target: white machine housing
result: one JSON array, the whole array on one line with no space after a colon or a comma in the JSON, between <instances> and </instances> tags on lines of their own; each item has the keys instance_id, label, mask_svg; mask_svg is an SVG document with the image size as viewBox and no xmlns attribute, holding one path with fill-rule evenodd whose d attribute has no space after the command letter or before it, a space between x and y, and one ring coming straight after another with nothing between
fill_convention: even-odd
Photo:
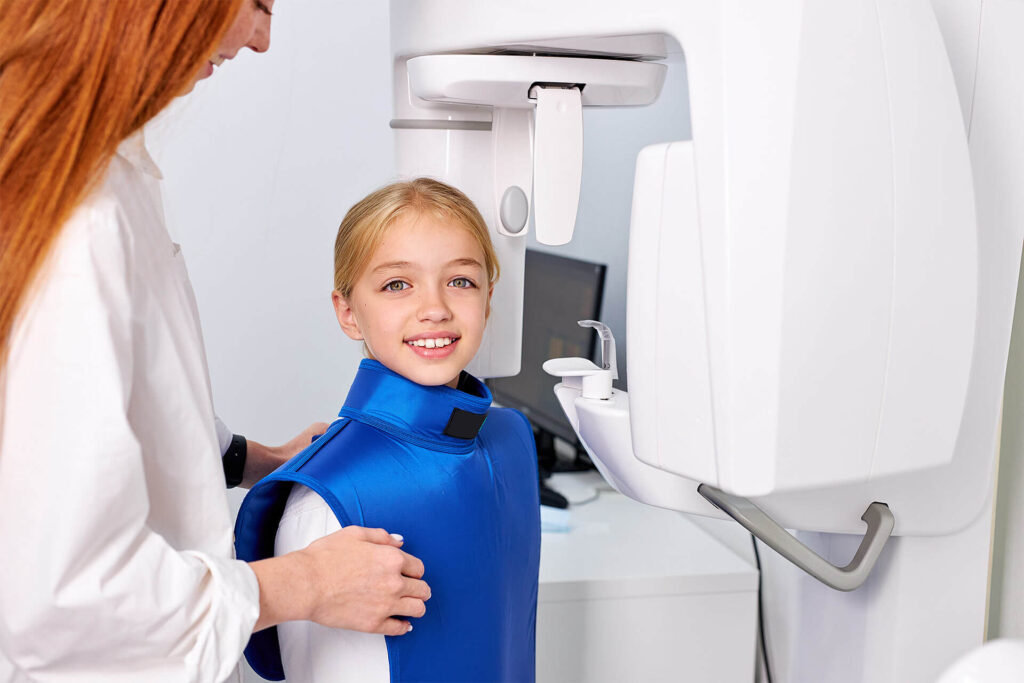
<instances>
[{"instance_id":1,"label":"white machine housing","mask_svg":"<svg viewBox=\"0 0 1024 683\"><path fill-rule=\"evenodd\" d=\"M466 88L461 66L450 66L449 85L426 87L412 65L422 55L493 60L492 74L505 73L502 60L515 59L524 84L550 83L551 60L591 62L585 76L561 75L557 84L581 87L583 107L589 79L606 80L601 65L622 69L661 60L687 70L693 139L650 146L638 155L631 224L627 324L630 391L596 403L561 385L556 393L611 484L643 502L709 515L721 514L695 492L699 482L751 499L787 528L858 533L861 514L873 500L887 503L896 517L895 534L934 535L960 530L976 517L990 494L1002 387L1024 227L978 203L979 179L1001 160L984 133L968 149L968 124L984 115L993 127L1005 124L984 79L998 56L960 44L949 51L931 2L858 0L842 3L742 0L634 1L627 12L612 0L590 1L492 3L391 1L398 167L402 175L432 174L459 187L478 203L492 227L504 272L495 294L493 321L473 371L485 376L515 374L520 354L524 239L499 227L502 194L511 184L523 188L535 209L553 181L540 188L531 161L553 153L532 143L535 121L525 94L517 107L485 78ZM964 58L952 67L950 53Z\"/></svg>"}]
</instances>

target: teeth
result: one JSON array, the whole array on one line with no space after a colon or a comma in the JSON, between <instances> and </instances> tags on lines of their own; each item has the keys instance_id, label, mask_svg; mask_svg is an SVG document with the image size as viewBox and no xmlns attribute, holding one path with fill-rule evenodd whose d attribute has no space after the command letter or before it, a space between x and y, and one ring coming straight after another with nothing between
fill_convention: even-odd
<instances>
[{"instance_id":1,"label":"teeth","mask_svg":"<svg viewBox=\"0 0 1024 683\"><path fill-rule=\"evenodd\" d=\"M420 339L407 342L410 346L415 346L429 348L440 348L451 344L453 339L446 337L444 338L432 338Z\"/></svg>"}]
</instances>

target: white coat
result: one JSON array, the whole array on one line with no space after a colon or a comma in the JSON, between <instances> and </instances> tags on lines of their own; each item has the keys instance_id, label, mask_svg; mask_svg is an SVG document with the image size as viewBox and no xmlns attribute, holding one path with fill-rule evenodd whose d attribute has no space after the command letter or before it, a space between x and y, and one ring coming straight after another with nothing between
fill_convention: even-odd
<instances>
[{"instance_id":1,"label":"white coat","mask_svg":"<svg viewBox=\"0 0 1024 683\"><path fill-rule=\"evenodd\" d=\"M232 528L220 460L220 449L196 305L180 250L165 230L157 170L139 135L123 143L103 182L69 219L14 329L6 370L0 380L0 681L168 683L239 680L237 662L258 615L258 583L249 566L232 558Z\"/></svg>"}]
</instances>

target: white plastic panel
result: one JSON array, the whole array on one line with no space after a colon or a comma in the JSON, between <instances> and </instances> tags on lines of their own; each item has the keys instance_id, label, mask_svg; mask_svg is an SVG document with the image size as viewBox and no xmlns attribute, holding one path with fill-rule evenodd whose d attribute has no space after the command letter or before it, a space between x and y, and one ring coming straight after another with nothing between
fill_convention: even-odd
<instances>
[{"instance_id":1,"label":"white plastic panel","mask_svg":"<svg viewBox=\"0 0 1024 683\"><path fill-rule=\"evenodd\" d=\"M950 64L960 95L961 108L965 126L971 120L979 43L979 32L977 28L980 22L983 0L931 0L946 50L950 58Z\"/></svg>"},{"instance_id":2,"label":"white plastic panel","mask_svg":"<svg viewBox=\"0 0 1024 683\"><path fill-rule=\"evenodd\" d=\"M532 212L533 164L532 148L533 118L530 111L522 109L509 109L495 108L493 112L492 131L492 159L494 178L494 205L498 210L503 197L510 187L518 187L523 191L528 201L526 223L529 224L529 217ZM525 237L528 231L525 227L519 232L514 234L505 229L499 215L495 215L493 223L502 235L514 237Z\"/></svg>"},{"instance_id":3,"label":"white plastic panel","mask_svg":"<svg viewBox=\"0 0 1024 683\"><path fill-rule=\"evenodd\" d=\"M536 237L540 243L555 246L566 244L571 240L574 231L579 201L583 158L583 139L581 93L577 88L554 88L534 87L530 93L536 97L534 148L534 213Z\"/></svg>"},{"instance_id":4,"label":"white plastic panel","mask_svg":"<svg viewBox=\"0 0 1024 683\"><path fill-rule=\"evenodd\" d=\"M610 400L582 399L580 390L561 383L554 387L555 393L566 414L600 473L616 490L638 501L668 509L693 511L703 515L724 518L724 514L697 493L698 482L641 462L634 457L631 445L630 412L630 396L625 392L613 390Z\"/></svg>"},{"instance_id":5,"label":"white plastic panel","mask_svg":"<svg viewBox=\"0 0 1024 683\"><path fill-rule=\"evenodd\" d=\"M631 332L628 356L632 402L631 417L634 451L642 462L704 482L718 482L704 302L701 232L697 209L693 151L692 143L685 141L647 147L638 155L632 208L628 281L627 326Z\"/></svg>"},{"instance_id":6,"label":"white plastic panel","mask_svg":"<svg viewBox=\"0 0 1024 683\"><path fill-rule=\"evenodd\" d=\"M977 322L978 271L977 222L965 128L956 102L953 76L948 62L923 57L943 54L944 46L934 21L923 22L898 1L884 0L879 3L893 134L894 234L894 267L892 323L885 395L871 477L929 468L952 460L965 404Z\"/></svg>"},{"instance_id":7,"label":"white plastic panel","mask_svg":"<svg viewBox=\"0 0 1024 683\"><path fill-rule=\"evenodd\" d=\"M712 369L720 484L727 491L774 488L778 466L779 391L785 254L790 226L791 156L799 128L793 125L800 84L799 77L803 49L800 32L806 30L804 2L762 3L724 2L722 36L728 47L722 54L722 170L708 156L708 123L699 126L696 115L693 127L705 272L709 347ZM698 67L687 55L691 81ZM709 184L722 195L709 198L706 188ZM723 180L722 188L714 188L719 172Z\"/></svg>"},{"instance_id":8,"label":"white plastic panel","mask_svg":"<svg viewBox=\"0 0 1024 683\"><path fill-rule=\"evenodd\" d=\"M534 103L529 94L531 87L539 83L577 84L583 87L582 104L586 106L605 105L648 105L657 98L664 80L666 68L663 64L619 60L560 57L505 55L460 55L430 55L409 59L408 64L410 89L415 96L424 100L512 108L532 108Z\"/></svg>"},{"instance_id":9,"label":"white plastic panel","mask_svg":"<svg viewBox=\"0 0 1024 683\"><path fill-rule=\"evenodd\" d=\"M763 334L779 335L777 435L774 443L740 438L731 461L729 486L739 495L759 495L773 491L865 480L869 474L884 390L892 306L893 254L893 180L889 104L878 17L873 3L807 4L804 8L788 174L785 231L765 257L782 259L781 282L750 282L743 268L736 271L737 286L745 292L759 291L764 306L780 316ZM750 454L774 446L775 482L748 479L743 463ZM738 372L745 373L757 355L758 333L751 331L736 340Z\"/></svg>"},{"instance_id":10,"label":"white plastic panel","mask_svg":"<svg viewBox=\"0 0 1024 683\"><path fill-rule=\"evenodd\" d=\"M394 101L393 120L418 119L457 121L476 121L482 123L491 122L492 108L488 106L455 105L444 102L433 102L415 97L409 86L408 59L397 59L393 71Z\"/></svg>"},{"instance_id":11,"label":"white plastic panel","mask_svg":"<svg viewBox=\"0 0 1024 683\"><path fill-rule=\"evenodd\" d=\"M660 60L666 58L668 50L664 34L650 34L648 35L592 36L576 38L561 38L553 40L532 40L527 43L502 45L501 48L483 49L480 53L511 52L526 54L538 53L570 56L593 56L640 60Z\"/></svg>"}]
</instances>

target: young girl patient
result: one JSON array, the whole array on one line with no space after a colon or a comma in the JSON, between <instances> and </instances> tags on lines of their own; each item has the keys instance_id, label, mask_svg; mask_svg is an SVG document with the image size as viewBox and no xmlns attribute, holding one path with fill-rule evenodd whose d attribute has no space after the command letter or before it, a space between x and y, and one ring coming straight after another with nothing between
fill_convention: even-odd
<instances>
[{"instance_id":1,"label":"young girl patient","mask_svg":"<svg viewBox=\"0 0 1024 683\"><path fill-rule=\"evenodd\" d=\"M404 536L404 550L422 560L433 595L411 633L396 638L328 628L309 622L292 622L254 634L245 653L254 669L266 678L301 683L404 681L532 681L540 536L536 457L531 430L524 416L512 410L492 408L488 387L464 371L481 344L498 266L487 228L476 207L459 191L435 180L419 179L382 188L355 205L343 219L335 244L334 307L344 334L363 343L365 354L338 418L324 435L282 468L253 487L241 507L236 528L238 557L247 561L297 550L345 525L380 527Z\"/></svg>"}]
</instances>

